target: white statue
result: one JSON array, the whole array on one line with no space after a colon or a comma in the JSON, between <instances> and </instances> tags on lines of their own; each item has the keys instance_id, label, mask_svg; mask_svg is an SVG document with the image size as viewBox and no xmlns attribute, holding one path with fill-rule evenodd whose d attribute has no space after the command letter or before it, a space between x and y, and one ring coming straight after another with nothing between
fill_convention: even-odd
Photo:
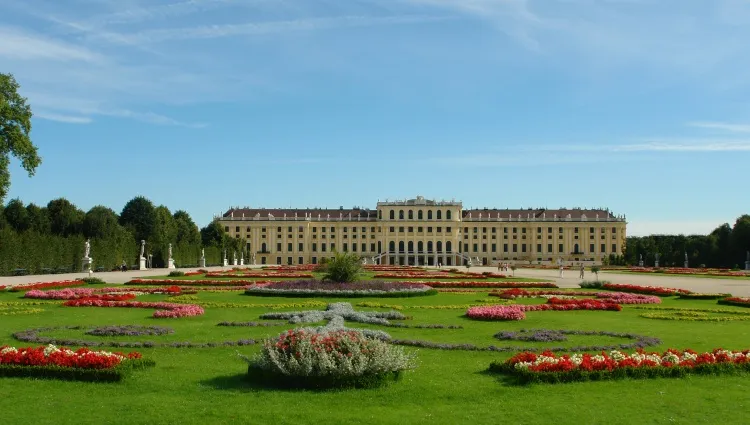
<instances>
[{"instance_id":1,"label":"white statue","mask_svg":"<svg viewBox=\"0 0 750 425\"><path fill-rule=\"evenodd\" d=\"M85 249L84 258L89 258L90 252L90 239L87 239L85 243Z\"/></svg>"},{"instance_id":2,"label":"white statue","mask_svg":"<svg viewBox=\"0 0 750 425\"><path fill-rule=\"evenodd\" d=\"M173 257L172 245L173 244L169 243L168 248L168 259L172 259Z\"/></svg>"},{"instance_id":3,"label":"white statue","mask_svg":"<svg viewBox=\"0 0 750 425\"><path fill-rule=\"evenodd\" d=\"M143 258L144 258L145 246L145 240L141 240L141 246L140 257Z\"/></svg>"},{"instance_id":4,"label":"white statue","mask_svg":"<svg viewBox=\"0 0 750 425\"><path fill-rule=\"evenodd\" d=\"M204 248L202 248L201 253L201 258L205 258L205 253Z\"/></svg>"},{"instance_id":5,"label":"white statue","mask_svg":"<svg viewBox=\"0 0 750 425\"><path fill-rule=\"evenodd\" d=\"M255 265L256 263L256 257L254 252L252 255L252 264Z\"/></svg>"}]
</instances>

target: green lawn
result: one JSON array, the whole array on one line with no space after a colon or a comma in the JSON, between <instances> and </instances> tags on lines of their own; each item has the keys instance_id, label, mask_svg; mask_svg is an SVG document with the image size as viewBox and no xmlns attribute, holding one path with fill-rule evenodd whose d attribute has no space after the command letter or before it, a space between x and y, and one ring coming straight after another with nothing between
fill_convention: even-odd
<instances>
[{"instance_id":1,"label":"green lawn","mask_svg":"<svg viewBox=\"0 0 750 425\"><path fill-rule=\"evenodd\" d=\"M203 275L190 276L172 277L162 275L145 277L143 279L166 279L189 280L199 280L203 279L218 280L250 280L275 281L298 280L300 278L250 278L239 275L235 277L213 277L207 278ZM482 281L495 282L550 282L550 280L544 279L536 279L516 277L509 277L505 278L497 278L481 279ZM476 278L468 277L464 279L409 279L397 278L381 279L387 281L402 281L406 282L413 281L445 280L456 281L476 281ZM360 276L365 280L373 279L376 274L375 272L365 272ZM322 278L322 273L312 272L313 276L318 279Z\"/></svg>"},{"instance_id":2,"label":"green lawn","mask_svg":"<svg viewBox=\"0 0 750 425\"><path fill-rule=\"evenodd\" d=\"M750 281L750 273L745 276L716 276L701 274L679 274L657 273L648 273L627 271L611 270L601 270L600 273L630 274L633 275L652 275L668 277L681 277L709 279L720 279L737 280Z\"/></svg>"},{"instance_id":3,"label":"green lawn","mask_svg":"<svg viewBox=\"0 0 750 425\"><path fill-rule=\"evenodd\" d=\"M254 354L258 346L194 349L138 349L157 363L156 367L135 373L123 383L102 384L11 378L0 379L0 403L4 423L74 423L171 424L244 423L263 424L442 423L606 424L745 423L745 408L750 402L750 382L747 375L727 376L697 376L684 379L629 380L518 387L484 372L492 360L509 358L510 354L418 349L419 368L406 373L402 381L380 389L321 392L269 390L255 387L242 378L247 366L235 353ZM348 326L380 328L397 338L421 339L438 342L511 345L512 341L497 341L491 336L498 331L535 328L595 330L629 332L662 338L663 344L652 349L689 348L704 350L721 347L732 349L748 348L750 337L748 322L696 322L652 320L638 317L643 311L626 306L623 311L528 312L526 320L518 322L481 322L465 319L463 310L404 309L404 313L413 317L408 323L435 323L464 325L464 329L397 329L348 323ZM215 326L220 321L251 321L270 309L262 307L240 308L207 308L204 316L176 319L152 319L152 309L78 308L44 305L45 312L27 315L0 316L0 345L28 346L12 338L12 332L43 326L139 324L173 327L175 334L165 336L105 338L120 340L181 341L208 342L272 336L293 326L258 328ZM435 296L407 298L325 299L355 303L367 301L408 306L466 304L487 296L486 292L465 294L441 293ZM301 303L311 299L252 297L237 292L197 294L200 301L258 304ZM565 342L549 344L568 346L628 342L614 338L576 336ZM663 306L718 308L715 301L665 299ZM48 332L43 335L89 339L100 338L72 330ZM23 301L18 293L0 293L0 302ZM166 296L140 296L139 300L166 300Z\"/></svg>"}]
</instances>

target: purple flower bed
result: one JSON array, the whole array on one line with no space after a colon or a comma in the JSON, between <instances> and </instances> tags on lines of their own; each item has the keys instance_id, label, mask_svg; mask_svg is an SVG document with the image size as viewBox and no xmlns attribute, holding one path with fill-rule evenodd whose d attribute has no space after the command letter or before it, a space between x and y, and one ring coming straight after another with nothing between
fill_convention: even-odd
<instances>
[{"instance_id":1,"label":"purple flower bed","mask_svg":"<svg viewBox=\"0 0 750 425\"><path fill-rule=\"evenodd\" d=\"M87 335L102 336L133 336L156 335L164 335L174 333L172 328L156 326L126 325L112 325L108 326L98 327L85 332Z\"/></svg>"},{"instance_id":2,"label":"purple flower bed","mask_svg":"<svg viewBox=\"0 0 750 425\"><path fill-rule=\"evenodd\" d=\"M527 341L542 342L567 341L567 338L565 334L558 330L549 330L541 329L539 330L521 330L517 332L507 331L502 331L496 334L495 333L495 338L502 340L510 340Z\"/></svg>"},{"instance_id":3,"label":"purple flower bed","mask_svg":"<svg viewBox=\"0 0 750 425\"><path fill-rule=\"evenodd\" d=\"M276 282L248 286L245 293L249 295L264 296L281 296L300 297L323 296L354 297L365 297L369 296L386 297L405 297L437 294L437 291L429 286L420 283L383 281L377 280L346 283L326 282L318 280L296 280L292 281Z\"/></svg>"},{"instance_id":4,"label":"purple flower bed","mask_svg":"<svg viewBox=\"0 0 750 425\"><path fill-rule=\"evenodd\" d=\"M605 345L596 345L567 347L559 346L547 347L499 346L491 345L487 347L482 347L472 344L437 343L423 340L406 340L392 339L388 342L400 345L447 350L482 351L509 352L518 352L522 351L537 352L549 351L554 352L591 352L626 349L643 348L661 344L661 339L629 333L622 333L602 331L556 330L535 329L533 330L522 330L518 332L500 332L494 336L500 339L510 339L508 338L499 338L505 334L511 333L521 337L530 337L535 334L540 338L548 337L554 338L555 333L562 336L569 335L582 335L615 337L635 340L629 343ZM520 339L526 341L557 341L554 339L542 340ZM530 335L519 335L517 334L530 333Z\"/></svg>"},{"instance_id":5,"label":"purple flower bed","mask_svg":"<svg viewBox=\"0 0 750 425\"><path fill-rule=\"evenodd\" d=\"M41 336L40 332L47 332L63 330L87 330L92 328L88 326L61 326L59 327L47 327L30 329L14 333L13 337L20 341L42 344L51 344L61 346L102 347L133 348L204 348L253 345L259 342L253 339L242 339L233 341L207 342L202 343L189 341L165 342L162 343L150 341L96 341L79 339L59 338Z\"/></svg>"}]
</instances>

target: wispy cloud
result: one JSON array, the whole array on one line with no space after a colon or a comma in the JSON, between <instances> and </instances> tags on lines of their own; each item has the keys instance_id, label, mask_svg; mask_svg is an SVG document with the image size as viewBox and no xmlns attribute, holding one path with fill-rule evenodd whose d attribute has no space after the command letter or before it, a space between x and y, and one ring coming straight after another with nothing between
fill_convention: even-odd
<instances>
[{"instance_id":1,"label":"wispy cloud","mask_svg":"<svg viewBox=\"0 0 750 425\"><path fill-rule=\"evenodd\" d=\"M33 113L33 117L51 121L73 124L87 124L93 121L91 118L86 116L75 116L60 114L52 112L41 111L41 112L38 111Z\"/></svg>"},{"instance_id":2,"label":"wispy cloud","mask_svg":"<svg viewBox=\"0 0 750 425\"><path fill-rule=\"evenodd\" d=\"M15 60L37 60L64 61L103 62L102 56L86 48L36 34L14 27L0 26L0 57L6 57Z\"/></svg>"},{"instance_id":3,"label":"wispy cloud","mask_svg":"<svg viewBox=\"0 0 750 425\"><path fill-rule=\"evenodd\" d=\"M725 131L730 132L735 132L746 133L750 132L750 124L743 124L720 122L692 122L688 124L689 126L708 129L713 129Z\"/></svg>"},{"instance_id":4,"label":"wispy cloud","mask_svg":"<svg viewBox=\"0 0 750 425\"><path fill-rule=\"evenodd\" d=\"M414 24L441 21L449 18L437 16L390 16L386 17L352 16L317 18L236 24L201 26L152 30L143 31L131 34L111 34L104 35L110 42L138 45L144 43L155 43L171 41L253 35L266 35L284 33L325 30L339 28L361 27L391 25Z\"/></svg>"}]
</instances>

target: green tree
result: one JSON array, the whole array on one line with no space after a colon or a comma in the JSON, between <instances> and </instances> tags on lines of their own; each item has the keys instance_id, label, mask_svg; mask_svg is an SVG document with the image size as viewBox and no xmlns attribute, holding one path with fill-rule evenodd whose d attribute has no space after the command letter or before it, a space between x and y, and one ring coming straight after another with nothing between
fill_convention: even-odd
<instances>
[{"instance_id":1,"label":"green tree","mask_svg":"<svg viewBox=\"0 0 750 425\"><path fill-rule=\"evenodd\" d=\"M28 212L21 201L17 198L8 202L7 206L5 207L4 214L9 225L17 232L23 232L29 229L31 225L28 214Z\"/></svg>"},{"instance_id":2,"label":"green tree","mask_svg":"<svg viewBox=\"0 0 750 425\"><path fill-rule=\"evenodd\" d=\"M730 266L739 265L742 269L744 266L744 262L746 259L746 252L750 250L750 215L746 214L738 217L732 229L731 236L731 258L732 260Z\"/></svg>"},{"instance_id":3,"label":"green tree","mask_svg":"<svg viewBox=\"0 0 750 425\"><path fill-rule=\"evenodd\" d=\"M199 245L201 242L201 236L197 225L193 221L188 213L182 210L178 210L173 215L176 228L176 237L177 243L195 245Z\"/></svg>"},{"instance_id":4,"label":"green tree","mask_svg":"<svg viewBox=\"0 0 750 425\"><path fill-rule=\"evenodd\" d=\"M219 220L215 220L200 230L200 233L203 246L208 246L223 247L226 234L223 227L218 221Z\"/></svg>"},{"instance_id":5,"label":"green tree","mask_svg":"<svg viewBox=\"0 0 750 425\"><path fill-rule=\"evenodd\" d=\"M22 166L27 172L29 176L33 176L37 168L41 163L41 159L38 155L37 148L33 144L30 138L32 111L25 98L18 93L19 86L12 74L0 74L0 202L6 196L10 186L10 176L9 167L11 154L20 160Z\"/></svg>"},{"instance_id":6,"label":"green tree","mask_svg":"<svg viewBox=\"0 0 750 425\"><path fill-rule=\"evenodd\" d=\"M82 230L83 234L88 238L106 238L111 237L121 230L119 222L119 218L115 212L111 209L100 205L93 207L86 213L83 221Z\"/></svg>"},{"instance_id":7,"label":"green tree","mask_svg":"<svg viewBox=\"0 0 750 425\"><path fill-rule=\"evenodd\" d=\"M137 196L131 200L124 206L119 219L120 224L130 231L134 236L137 242L140 243L140 240L147 240L154 235L156 223L156 210L152 202L146 198L141 196Z\"/></svg>"},{"instance_id":8,"label":"green tree","mask_svg":"<svg viewBox=\"0 0 750 425\"><path fill-rule=\"evenodd\" d=\"M324 274L323 281L344 282L352 282L356 280L363 271L361 259L357 254L351 253L335 253L334 258L330 259L323 267Z\"/></svg>"},{"instance_id":9,"label":"green tree","mask_svg":"<svg viewBox=\"0 0 750 425\"><path fill-rule=\"evenodd\" d=\"M84 218L84 213L66 199L64 198L59 198L49 202L47 208L50 220L52 233L57 235L64 236L79 234Z\"/></svg>"},{"instance_id":10,"label":"green tree","mask_svg":"<svg viewBox=\"0 0 750 425\"><path fill-rule=\"evenodd\" d=\"M26 207L29 219L31 229L41 234L51 234L51 224L48 211L46 207L40 207L30 202Z\"/></svg>"}]
</instances>

